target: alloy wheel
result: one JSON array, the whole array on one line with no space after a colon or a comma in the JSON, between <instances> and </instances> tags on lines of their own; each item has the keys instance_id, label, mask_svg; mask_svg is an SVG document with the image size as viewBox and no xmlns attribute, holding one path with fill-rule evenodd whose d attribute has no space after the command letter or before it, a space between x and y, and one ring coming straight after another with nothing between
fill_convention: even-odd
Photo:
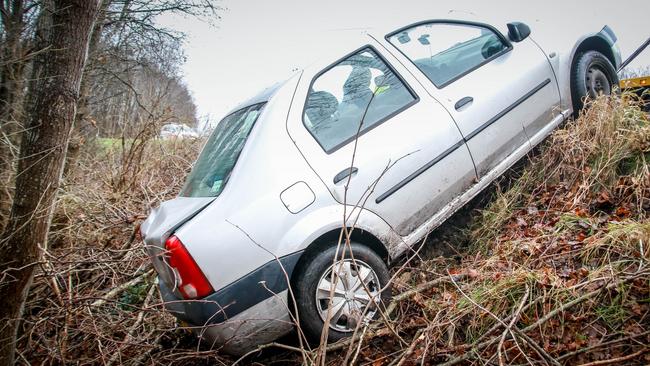
<instances>
[{"instance_id":1,"label":"alloy wheel","mask_svg":"<svg viewBox=\"0 0 650 366\"><path fill-rule=\"evenodd\" d=\"M330 317L329 328L341 332L352 332L359 323L371 320L377 311L377 305L381 299L379 279L372 267L360 260L345 259L335 263L326 270L319 280L315 295L317 309L323 322L327 322L328 312Z\"/></svg>"}]
</instances>

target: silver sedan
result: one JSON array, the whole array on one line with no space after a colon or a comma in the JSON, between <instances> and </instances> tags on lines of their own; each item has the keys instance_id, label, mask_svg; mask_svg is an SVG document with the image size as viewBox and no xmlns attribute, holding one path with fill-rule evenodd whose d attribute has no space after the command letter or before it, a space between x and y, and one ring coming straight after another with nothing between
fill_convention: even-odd
<instances>
[{"instance_id":1,"label":"silver sedan","mask_svg":"<svg viewBox=\"0 0 650 366\"><path fill-rule=\"evenodd\" d=\"M238 106L218 124L202 151L178 197L153 210L141 229L159 279L160 289L170 312L195 327L202 341L232 353L242 353L291 331L299 321L302 333L317 342L325 332L331 342L350 335L360 325L376 317L390 297L389 263L403 254L544 139L559 124L584 106L585 98L611 93L617 82L616 68L621 64L616 37L610 28L567 31L563 39L553 39L518 22L491 25L471 19L425 20L385 32L365 32L345 40L330 55Z\"/></svg>"}]
</instances>

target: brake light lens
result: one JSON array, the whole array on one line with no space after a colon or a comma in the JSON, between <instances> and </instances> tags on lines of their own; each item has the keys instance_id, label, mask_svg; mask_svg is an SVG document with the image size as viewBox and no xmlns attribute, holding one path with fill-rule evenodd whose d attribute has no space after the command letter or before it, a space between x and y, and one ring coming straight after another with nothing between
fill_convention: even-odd
<instances>
[{"instance_id":1,"label":"brake light lens","mask_svg":"<svg viewBox=\"0 0 650 366\"><path fill-rule=\"evenodd\" d=\"M203 273L180 240L175 236L170 236L165 243L165 247L167 251L167 259L168 263L173 269L179 282L177 286L180 292L185 299L192 299L205 297L214 291L212 287Z\"/></svg>"}]
</instances>

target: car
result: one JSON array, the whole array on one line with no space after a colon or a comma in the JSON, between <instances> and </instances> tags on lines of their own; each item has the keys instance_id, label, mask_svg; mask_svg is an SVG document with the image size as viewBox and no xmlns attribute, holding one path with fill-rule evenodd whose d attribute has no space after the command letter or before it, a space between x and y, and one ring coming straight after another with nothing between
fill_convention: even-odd
<instances>
[{"instance_id":1,"label":"car","mask_svg":"<svg viewBox=\"0 0 650 366\"><path fill-rule=\"evenodd\" d=\"M562 37L551 37L520 22L498 24L462 18L425 20L383 32L376 30L349 37L335 51L241 104L220 121L208 139L177 198L165 202L153 210L141 226L141 233L159 279L159 286L167 310L194 329L203 343L233 354L242 354L291 332L296 326L309 339L317 342L325 332L330 342L349 336L358 327L372 320L391 298L389 265L408 253L422 239L549 135L554 128L586 106L586 98L612 93L618 83L616 71L621 61L616 35L607 25L594 30L571 30Z\"/></svg>"},{"instance_id":2,"label":"car","mask_svg":"<svg viewBox=\"0 0 650 366\"><path fill-rule=\"evenodd\" d=\"M184 124L179 124L171 123L165 125L161 127L160 137L163 139L178 139L193 138L197 138L200 136L193 129Z\"/></svg>"}]
</instances>

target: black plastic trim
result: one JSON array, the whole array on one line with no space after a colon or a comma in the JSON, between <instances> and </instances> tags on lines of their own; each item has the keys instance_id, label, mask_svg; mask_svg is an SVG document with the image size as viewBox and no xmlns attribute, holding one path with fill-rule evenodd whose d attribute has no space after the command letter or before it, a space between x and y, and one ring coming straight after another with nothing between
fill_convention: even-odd
<instances>
[{"instance_id":1,"label":"black plastic trim","mask_svg":"<svg viewBox=\"0 0 650 366\"><path fill-rule=\"evenodd\" d=\"M423 166L398 183L376 198L375 202L378 204L390 196L430 168L446 157L464 144L465 140L459 140L459 141L440 154Z\"/></svg>"},{"instance_id":2,"label":"black plastic trim","mask_svg":"<svg viewBox=\"0 0 650 366\"><path fill-rule=\"evenodd\" d=\"M488 24L477 22L448 19L434 19L430 20L420 21L400 28L388 34L384 37L387 42L396 49L408 60L415 66L417 70L429 80L436 88L441 89L447 86L463 77L499 57L513 50L512 43L496 28ZM398 33L411 28L426 24L436 24L434 23L447 24L455 24L486 28L495 33L504 43L507 47L503 50L471 68L440 85L436 85L407 55L403 53L401 49L390 41L389 38Z\"/></svg>"},{"instance_id":3,"label":"black plastic trim","mask_svg":"<svg viewBox=\"0 0 650 366\"><path fill-rule=\"evenodd\" d=\"M551 82L551 78L548 78L516 101L493 117L478 128L466 136L465 137L465 141L469 141L479 133L485 129L511 111Z\"/></svg>"},{"instance_id":4,"label":"black plastic trim","mask_svg":"<svg viewBox=\"0 0 650 366\"><path fill-rule=\"evenodd\" d=\"M617 41L617 37L612 29L607 25L605 25L601 30L599 33L606 35L607 40L608 38L608 42L610 45L610 47L614 45Z\"/></svg>"},{"instance_id":5,"label":"black plastic trim","mask_svg":"<svg viewBox=\"0 0 650 366\"><path fill-rule=\"evenodd\" d=\"M176 317L193 325L198 326L220 323L281 292L288 288L287 275L289 279L303 251L299 251L269 262L214 293L202 299L194 300L184 300L176 297L164 281L160 281L159 286L167 309Z\"/></svg>"},{"instance_id":6,"label":"black plastic trim","mask_svg":"<svg viewBox=\"0 0 650 366\"><path fill-rule=\"evenodd\" d=\"M318 144L328 155L333 153L359 137L372 130L378 126L419 102L420 98L414 90L386 59L374 46L367 44L351 52L340 58L316 74L310 82L309 88L303 106L301 116L302 121L305 128ZM338 144L328 150L321 143L307 126L304 117L309 95L315 81L325 73L346 59L367 49L370 49L390 70L402 83L412 96L414 100L399 109L379 120L372 125L362 130L357 134L350 137Z\"/></svg>"},{"instance_id":7,"label":"black plastic trim","mask_svg":"<svg viewBox=\"0 0 650 366\"><path fill-rule=\"evenodd\" d=\"M454 106L456 110L458 110L462 108L464 106L472 102L474 98L467 96L460 99L460 100L456 102L455 106Z\"/></svg>"},{"instance_id":8,"label":"black plastic trim","mask_svg":"<svg viewBox=\"0 0 650 366\"><path fill-rule=\"evenodd\" d=\"M333 183L336 184L340 182L349 176L350 176L357 173L358 172L358 168L354 167L348 167L343 170L336 175L333 179Z\"/></svg>"}]
</instances>

